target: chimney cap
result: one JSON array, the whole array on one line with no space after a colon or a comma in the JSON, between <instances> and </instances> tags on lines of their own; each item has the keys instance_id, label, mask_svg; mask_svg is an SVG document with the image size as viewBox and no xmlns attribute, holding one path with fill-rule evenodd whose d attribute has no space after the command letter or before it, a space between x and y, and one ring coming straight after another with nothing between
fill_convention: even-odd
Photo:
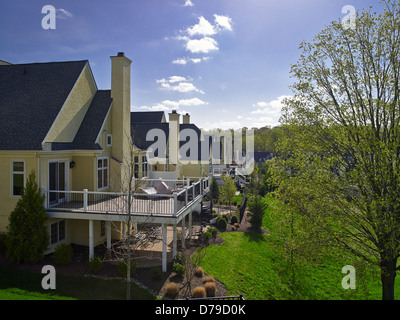
<instances>
[{"instance_id":1,"label":"chimney cap","mask_svg":"<svg viewBox=\"0 0 400 320\"><path fill-rule=\"evenodd\" d=\"M117 56L120 57L125 57L125 53L123 52L118 52Z\"/></svg>"},{"instance_id":2,"label":"chimney cap","mask_svg":"<svg viewBox=\"0 0 400 320\"><path fill-rule=\"evenodd\" d=\"M175 114L178 112L176 110L172 110L172 113Z\"/></svg>"}]
</instances>

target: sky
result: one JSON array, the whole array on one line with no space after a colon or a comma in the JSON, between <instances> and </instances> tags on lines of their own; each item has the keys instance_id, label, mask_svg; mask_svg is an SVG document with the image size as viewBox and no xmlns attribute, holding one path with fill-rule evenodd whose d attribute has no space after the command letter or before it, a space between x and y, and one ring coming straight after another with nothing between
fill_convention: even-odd
<instances>
[{"instance_id":1,"label":"sky","mask_svg":"<svg viewBox=\"0 0 400 320\"><path fill-rule=\"evenodd\" d=\"M303 40L311 41L313 37L333 20L344 19L348 13L342 9L349 4L357 10L379 5L379 0L112 0L89 1L85 0L0 0L0 59L13 63L89 60L98 89L111 89L111 57L122 51L132 61L131 88L131 111L162 110L166 115L173 110L183 114L189 113L192 121L199 127L207 130L215 128L228 129L248 128L278 125L283 98L293 95L290 87L294 81L290 73L290 67L297 62L300 54L298 47ZM52 6L56 9L55 28L43 28L42 20L48 23L46 5Z\"/></svg>"}]
</instances>

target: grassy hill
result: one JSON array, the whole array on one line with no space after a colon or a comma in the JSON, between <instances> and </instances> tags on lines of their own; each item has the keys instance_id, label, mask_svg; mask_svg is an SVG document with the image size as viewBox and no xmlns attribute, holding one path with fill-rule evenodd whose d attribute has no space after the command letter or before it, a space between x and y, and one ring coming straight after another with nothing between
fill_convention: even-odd
<instances>
[{"instance_id":1,"label":"grassy hill","mask_svg":"<svg viewBox=\"0 0 400 320\"><path fill-rule=\"evenodd\" d=\"M220 245L213 245L209 247L205 258L202 262L202 266L206 273L212 275L224 284L228 289L230 294L243 294L246 299L266 300L277 299L316 300L381 299L381 285L377 272L367 271L359 275L356 268L356 290L346 290L341 287L342 280L345 275L341 273L342 267L350 263L347 260L339 261L328 256L311 264L296 262L296 267L294 271L290 268L284 253L284 239L279 238L274 231L274 219L277 208L274 201L271 197L266 197L269 204L268 211L263 220L263 227L269 231L271 235L251 232L226 232L219 235L226 241Z\"/></svg>"}]
</instances>

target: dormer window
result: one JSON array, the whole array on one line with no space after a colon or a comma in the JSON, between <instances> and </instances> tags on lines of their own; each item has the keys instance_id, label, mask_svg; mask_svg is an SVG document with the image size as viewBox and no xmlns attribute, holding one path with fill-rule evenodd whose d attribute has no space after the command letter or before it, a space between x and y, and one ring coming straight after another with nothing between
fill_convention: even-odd
<instances>
[{"instance_id":1,"label":"dormer window","mask_svg":"<svg viewBox=\"0 0 400 320\"><path fill-rule=\"evenodd\" d=\"M110 147L112 146L112 134L107 134L107 146Z\"/></svg>"}]
</instances>

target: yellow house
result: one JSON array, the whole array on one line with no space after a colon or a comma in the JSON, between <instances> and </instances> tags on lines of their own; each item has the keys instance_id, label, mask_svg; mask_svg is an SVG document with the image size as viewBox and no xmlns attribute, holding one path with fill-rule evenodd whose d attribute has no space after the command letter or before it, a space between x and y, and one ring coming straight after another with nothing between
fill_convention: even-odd
<instances>
[{"instance_id":1,"label":"yellow house","mask_svg":"<svg viewBox=\"0 0 400 320\"><path fill-rule=\"evenodd\" d=\"M133 120L141 116L130 111L131 61L120 51L116 56L111 56L111 90L99 90L97 86L88 61L78 61L20 64L0 62L0 232L6 231L9 215L16 205L29 173L35 171L38 184L46 196L45 206L49 216L48 229L51 241L49 253L60 243L72 243L89 246L89 255L93 256L93 247L106 241L108 247L115 234L111 233L110 222L122 223L125 211L116 212L105 199L118 198L125 196L122 192L130 185L129 174L138 179L151 176L152 168L147 162L147 154L135 133ZM203 179L193 186L170 195L159 195L141 202L142 207L135 212L135 221L139 223L148 221L149 216L155 216L152 223L160 223L163 231L163 270L166 271L166 226L171 223L174 227L174 254L176 254L176 225L185 221L186 214L190 218L193 207L201 203L203 194L208 191L208 179ZM196 177L207 176L206 168L194 167L187 172L183 169L176 174L176 179L189 174ZM163 203L162 209L157 206L156 202ZM159 122L166 122L163 114Z\"/></svg>"},{"instance_id":2,"label":"yellow house","mask_svg":"<svg viewBox=\"0 0 400 320\"><path fill-rule=\"evenodd\" d=\"M98 90L88 61L21 64L1 64L0 69L1 92L0 97L0 135L2 139L0 146L0 179L2 183L0 189L0 231L5 231L8 223L8 217L20 197L22 188L29 173L34 169L40 187L45 190L63 191L76 190L111 191L118 187L117 178L123 175L121 171L129 153L129 147L125 132L130 132L130 69L131 61L121 53L111 59L112 69L111 90ZM51 237L51 249L63 240L80 244L87 244L87 237L80 229L86 229L87 221L50 219L49 230ZM54 203L63 201L67 194L63 193L50 192L48 202ZM95 233L95 243L101 242L105 236L101 229L101 222L96 222L94 227L100 231Z\"/></svg>"}]
</instances>

